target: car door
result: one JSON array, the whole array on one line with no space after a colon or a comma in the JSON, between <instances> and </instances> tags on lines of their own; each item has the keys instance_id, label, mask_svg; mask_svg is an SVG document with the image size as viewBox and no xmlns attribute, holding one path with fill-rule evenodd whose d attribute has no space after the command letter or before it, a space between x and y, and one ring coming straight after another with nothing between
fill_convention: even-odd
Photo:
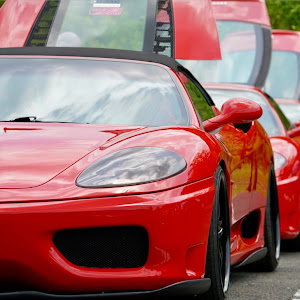
<instances>
[{"instance_id":1,"label":"car door","mask_svg":"<svg viewBox=\"0 0 300 300\"><path fill-rule=\"evenodd\" d=\"M256 174L255 173L254 163L255 147L253 147L257 139L256 130L252 127L255 127L255 122L239 125L229 124L224 126L215 133L212 133L222 146L228 158L229 165L226 166L227 170L230 174L230 184L231 203L232 225L249 213L251 202L254 182ZM183 81L193 103L198 115L202 122L215 116L215 112L214 103L206 92L196 80L186 73L182 72L181 78L185 77Z\"/></svg>"}]
</instances>

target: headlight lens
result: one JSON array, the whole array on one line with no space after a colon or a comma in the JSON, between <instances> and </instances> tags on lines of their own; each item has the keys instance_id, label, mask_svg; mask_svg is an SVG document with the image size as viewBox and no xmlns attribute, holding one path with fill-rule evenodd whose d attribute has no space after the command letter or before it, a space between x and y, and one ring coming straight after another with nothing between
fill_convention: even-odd
<instances>
[{"instance_id":1,"label":"headlight lens","mask_svg":"<svg viewBox=\"0 0 300 300\"><path fill-rule=\"evenodd\" d=\"M89 188L102 187L113 187L133 185L146 183L161 180L178 174L186 168L186 162L180 155L170 150L153 147L136 147L118 151L100 159L94 163L81 173L77 179L76 184L81 187Z\"/></svg>"},{"instance_id":2,"label":"headlight lens","mask_svg":"<svg viewBox=\"0 0 300 300\"><path fill-rule=\"evenodd\" d=\"M282 155L276 152L274 152L274 164L275 170L280 169L286 165L287 163L287 162L286 158Z\"/></svg>"}]
</instances>

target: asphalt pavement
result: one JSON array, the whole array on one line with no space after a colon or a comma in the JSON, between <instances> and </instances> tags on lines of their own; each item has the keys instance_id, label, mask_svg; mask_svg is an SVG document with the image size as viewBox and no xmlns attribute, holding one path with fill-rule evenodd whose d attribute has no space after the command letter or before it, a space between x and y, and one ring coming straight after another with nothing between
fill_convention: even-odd
<instances>
[{"instance_id":1,"label":"asphalt pavement","mask_svg":"<svg viewBox=\"0 0 300 300\"><path fill-rule=\"evenodd\" d=\"M276 270L270 273L236 269L231 272L230 286L227 298L227 300L293 300L300 299L300 252L283 252L282 250L279 264Z\"/></svg>"}]
</instances>

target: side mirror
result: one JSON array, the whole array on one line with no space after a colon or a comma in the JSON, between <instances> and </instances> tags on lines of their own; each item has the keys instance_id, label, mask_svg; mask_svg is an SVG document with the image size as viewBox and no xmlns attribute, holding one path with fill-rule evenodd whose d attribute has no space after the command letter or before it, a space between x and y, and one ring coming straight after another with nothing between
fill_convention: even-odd
<instances>
[{"instance_id":1,"label":"side mirror","mask_svg":"<svg viewBox=\"0 0 300 300\"><path fill-rule=\"evenodd\" d=\"M261 107L255 102L247 99L239 98L234 98L229 100L224 103L221 109L221 114L215 117L210 119L203 122L204 129L208 132L212 131L225 125L229 123L237 123L235 124L249 123L260 118L263 112Z\"/></svg>"},{"instance_id":2,"label":"side mirror","mask_svg":"<svg viewBox=\"0 0 300 300\"><path fill-rule=\"evenodd\" d=\"M300 135L300 127L298 127L300 126L296 127L292 129L288 130L288 131L287 133L290 138L293 138L299 135Z\"/></svg>"}]
</instances>

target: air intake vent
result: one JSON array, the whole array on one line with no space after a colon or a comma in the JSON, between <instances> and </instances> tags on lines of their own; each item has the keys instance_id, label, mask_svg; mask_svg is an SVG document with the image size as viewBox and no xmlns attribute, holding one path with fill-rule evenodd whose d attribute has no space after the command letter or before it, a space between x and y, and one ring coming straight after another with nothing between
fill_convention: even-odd
<instances>
[{"instance_id":1,"label":"air intake vent","mask_svg":"<svg viewBox=\"0 0 300 300\"><path fill-rule=\"evenodd\" d=\"M36 21L34 25L26 42L25 46L33 47L40 46L46 46L46 44L51 27L58 7L60 2L60 0L48 0L50 1L46 1L39 16Z\"/></svg>"},{"instance_id":2,"label":"air intake vent","mask_svg":"<svg viewBox=\"0 0 300 300\"><path fill-rule=\"evenodd\" d=\"M157 54L162 54L170 57L174 57L174 28L172 8L172 4L171 0L159 0L158 2L156 22L155 39L154 41L153 52Z\"/></svg>"},{"instance_id":3,"label":"air intake vent","mask_svg":"<svg viewBox=\"0 0 300 300\"><path fill-rule=\"evenodd\" d=\"M65 230L55 233L53 240L54 243L57 248L65 258L75 265L90 268L135 268L142 267L147 262L149 244L147 232L144 228L135 226L124 226L120 227L110 227L90 228Z\"/></svg>"}]
</instances>

